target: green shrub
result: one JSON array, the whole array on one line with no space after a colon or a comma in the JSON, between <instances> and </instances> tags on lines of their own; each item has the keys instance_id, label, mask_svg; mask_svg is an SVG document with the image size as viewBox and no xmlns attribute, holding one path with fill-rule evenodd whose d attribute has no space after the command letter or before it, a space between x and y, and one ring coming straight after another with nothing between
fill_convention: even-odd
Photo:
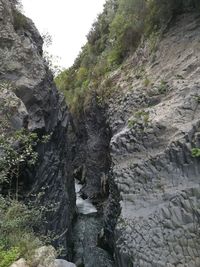
<instances>
[{"instance_id":1,"label":"green shrub","mask_svg":"<svg viewBox=\"0 0 200 267\"><path fill-rule=\"evenodd\" d=\"M199 157L200 157L200 148L193 148L191 152L193 157L196 157L194 158Z\"/></svg>"},{"instance_id":2,"label":"green shrub","mask_svg":"<svg viewBox=\"0 0 200 267\"><path fill-rule=\"evenodd\" d=\"M149 35L148 42L148 43L150 51L151 54L155 54L157 48L158 40L159 42L160 33L158 32L153 32Z\"/></svg>"},{"instance_id":3,"label":"green shrub","mask_svg":"<svg viewBox=\"0 0 200 267\"><path fill-rule=\"evenodd\" d=\"M25 130L24 129L15 132L6 138L5 139L4 135L0 136L0 148L2 152L3 150L4 156L0 158L0 183L4 183L5 182L10 184L10 186L11 186L13 178L17 178L16 185L16 196L17 198L18 190L18 180L20 169L20 165L25 164L30 166L35 164L37 160L37 152L35 152L34 147L38 144L39 140L36 133L29 133ZM18 147L14 147L12 143L19 143Z\"/></svg>"},{"instance_id":4,"label":"green shrub","mask_svg":"<svg viewBox=\"0 0 200 267\"><path fill-rule=\"evenodd\" d=\"M3 267L8 267L15 261L19 258L20 254L19 249L15 247L8 249L3 248L5 247L0 246L0 266Z\"/></svg>"},{"instance_id":5,"label":"green shrub","mask_svg":"<svg viewBox=\"0 0 200 267\"><path fill-rule=\"evenodd\" d=\"M166 94L167 91L169 87L167 82L163 80L161 80L159 86L157 88L159 94Z\"/></svg>"},{"instance_id":6,"label":"green shrub","mask_svg":"<svg viewBox=\"0 0 200 267\"><path fill-rule=\"evenodd\" d=\"M141 121L146 127L149 121L149 113L148 111L140 110L138 111L133 115L137 118L137 119L140 123Z\"/></svg>"},{"instance_id":7,"label":"green shrub","mask_svg":"<svg viewBox=\"0 0 200 267\"><path fill-rule=\"evenodd\" d=\"M195 95L194 98L197 102L198 103L200 103L200 95Z\"/></svg>"},{"instance_id":8,"label":"green shrub","mask_svg":"<svg viewBox=\"0 0 200 267\"><path fill-rule=\"evenodd\" d=\"M3 191L4 195L0 193L0 266L8 267L15 260L20 257L27 259L31 256L34 250L44 244L49 240L49 236L45 236L41 234L36 234L34 231L35 228L41 228L41 224L44 224L45 220L45 213L47 209L40 205L40 197L43 195L39 193L37 197L32 196L32 201L26 201L26 204L18 200L19 196L19 192L20 166L32 165L36 163L37 158L37 154L34 149L35 146L39 141L43 143L47 143L51 135L46 135L39 139L36 133L29 133L25 130L21 130L19 131L10 133L9 136L1 135L0 142L0 147L2 155L0 159L0 187L5 189ZM6 185L8 182L9 184L6 195Z\"/></svg>"},{"instance_id":9,"label":"green shrub","mask_svg":"<svg viewBox=\"0 0 200 267\"><path fill-rule=\"evenodd\" d=\"M1 198L0 201L0 245L7 250L12 250L13 248L17 248L17 255L28 259L31 254L38 247L42 245L42 243L33 231L33 227L38 224L41 219L41 214L40 209L33 207L28 206L15 200L9 200L9 198Z\"/></svg>"},{"instance_id":10,"label":"green shrub","mask_svg":"<svg viewBox=\"0 0 200 267\"><path fill-rule=\"evenodd\" d=\"M133 119L129 119L128 122L128 128L130 128L130 129L134 127L137 122L137 121Z\"/></svg>"},{"instance_id":11,"label":"green shrub","mask_svg":"<svg viewBox=\"0 0 200 267\"><path fill-rule=\"evenodd\" d=\"M145 23L145 32L148 34L153 33L151 32L156 31L159 29L167 26L169 21L179 12L181 12L181 9L183 0L176 0L178 1L170 0L161 0L163 1L157 0L150 0L148 4L148 15L146 16Z\"/></svg>"},{"instance_id":12,"label":"green shrub","mask_svg":"<svg viewBox=\"0 0 200 267\"><path fill-rule=\"evenodd\" d=\"M77 72L76 75L76 86L79 87L79 86L81 87L83 83L87 80L88 74L88 70L84 67L80 67Z\"/></svg>"},{"instance_id":13,"label":"green shrub","mask_svg":"<svg viewBox=\"0 0 200 267\"><path fill-rule=\"evenodd\" d=\"M104 86L99 86L110 71L118 67L126 58L134 53L143 39L148 39L150 53L152 53L152 60L155 59L155 53L160 36L168 26L171 21L179 14L192 8L200 11L200 4L199 0L122 0L107 0L104 9L103 13L99 15L87 37L88 41L76 59L72 67L62 72L55 80L58 87L65 94L67 102L70 107L71 111L75 110L79 112L84 112L84 103L89 102L84 100L84 97L88 99L88 94L94 91L98 91L101 99L105 99L102 95L110 97L109 89L107 94ZM149 82L148 78L145 78L145 72L140 71L135 77L139 79L145 79L144 86L148 86ZM165 94L168 88L166 84L161 83L158 89L158 93ZM101 94L98 90L102 90Z\"/></svg>"},{"instance_id":14,"label":"green shrub","mask_svg":"<svg viewBox=\"0 0 200 267\"><path fill-rule=\"evenodd\" d=\"M110 67L111 68L116 67L121 64L123 60L123 56L122 49L121 47L117 47L117 46L113 48L110 52L108 56L108 64Z\"/></svg>"},{"instance_id":15,"label":"green shrub","mask_svg":"<svg viewBox=\"0 0 200 267\"><path fill-rule=\"evenodd\" d=\"M144 110L140 110L134 113L134 117L128 120L128 127L131 128L132 128L140 124L141 126L142 124L144 128L148 126L149 122L149 112Z\"/></svg>"},{"instance_id":16,"label":"green shrub","mask_svg":"<svg viewBox=\"0 0 200 267\"><path fill-rule=\"evenodd\" d=\"M118 9L114 18L110 25L110 32L109 37L114 43L113 49L115 53L115 58L117 55L117 63L120 64L125 57L126 57L136 49L140 41L143 31L143 17L145 13L146 7L145 1L137 0L121 0ZM111 53L113 53L112 51L111 49Z\"/></svg>"}]
</instances>

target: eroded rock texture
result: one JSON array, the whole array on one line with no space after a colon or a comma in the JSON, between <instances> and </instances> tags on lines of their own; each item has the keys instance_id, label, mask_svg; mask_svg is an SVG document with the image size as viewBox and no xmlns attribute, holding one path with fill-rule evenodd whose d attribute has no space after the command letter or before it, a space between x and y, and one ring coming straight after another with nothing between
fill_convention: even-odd
<instances>
[{"instance_id":1,"label":"eroded rock texture","mask_svg":"<svg viewBox=\"0 0 200 267\"><path fill-rule=\"evenodd\" d=\"M159 267L170 266L200 266L200 241L199 237L200 215L200 189L199 185L200 159L192 157L191 149L199 146L200 107L199 103L200 85L200 16L193 14L184 14L176 19L158 43L158 47L151 53L148 44L139 49L132 59L127 62L122 69L113 74L112 79L118 89L115 96L110 101L108 111L108 120L113 134L110 145L112 160L114 164L113 175L121 195L121 211L115 231L115 253L117 264L121 266Z\"/></svg>"},{"instance_id":2,"label":"eroded rock texture","mask_svg":"<svg viewBox=\"0 0 200 267\"><path fill-rule=\"evenodd\" d=\"M48 219L46 224L42 225L43 231L53 231L57 238L54 245L62 245L65 249L64 254L70 258L70 243L71 223L75 207L75 201L74 184L70 174L69 166L70 158L68 154L68 149L67 130L69 122L68 113L63 97L59 95L53 81L53 77L47 66L45 61L42 56L42 39L31 20L22 15L13 5L13 1L1 0L0 5L0 75L1 101L7 109L1 109L1 120L8 111L12 129L19 129L24 127L37 133L39 137L46 135L52 136L47 144L39 144L37 148L39 156L38 164L31 170L25 169L20 178L21 194L29 193L38 194L42 193L43 195L41 204L47 207L54 207L53 211L48 215Z\"/></svg>"}]
</instances>

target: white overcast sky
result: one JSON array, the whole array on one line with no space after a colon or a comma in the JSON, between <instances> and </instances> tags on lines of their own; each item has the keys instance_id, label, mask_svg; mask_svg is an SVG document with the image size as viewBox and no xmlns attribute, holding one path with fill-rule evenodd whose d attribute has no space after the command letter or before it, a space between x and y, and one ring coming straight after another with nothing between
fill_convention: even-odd
<instances>
[{"instance_id":1,"label":"white overcast sky","mask_svg":"<svg viewBox=\"0 0 200 267\"><path fill-rule=\"evenodd\" d=\"M23 8L25 14L33 20L40 33L48 32L52 36L53 42L52 46L48 49L51 54L60 58L59 64L63 67L68 67L72 65L81 48L86 42L86 36L90 29L98 14L102 12L103 8L103 4L107 1L105 0L36 0L22 0Z\"/></svg>"}]
</instances>

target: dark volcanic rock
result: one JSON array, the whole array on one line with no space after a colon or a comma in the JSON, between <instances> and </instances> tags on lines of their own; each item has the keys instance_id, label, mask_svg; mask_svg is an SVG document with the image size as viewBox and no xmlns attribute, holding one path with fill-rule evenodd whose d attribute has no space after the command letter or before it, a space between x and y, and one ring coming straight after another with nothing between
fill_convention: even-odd
<instances>
[{"instance_id":1,"label":"dark volcanic rock","mask_svg":"<svg viewBox=\"0 0 200 267\"><path fill-rule=\"evenodd\" d=\"M200 107L198 99L200 86L199 71L200 67L199 60L199 47L200 25L199 14L188 13L177 17L160 41L154 55L148 51L148 42L135 53L123 67L117 71L115 81L120 90L110 99L107 118L113 134L110 144L114 180L120 190L121 202L120 200L121 212L116 225L114 239L116 260L118 265L124 267L130 266L139 267L185 266L198 267L200 263L199 251L200 247L198 230L200 225L199 215L200 195L200 184L199 180L200 166L199 157L192 157L193 148L199 148L199 130L200 122L199 117ZM152 83L148 86L144 86L144 78L140 79L136 76L137 71L141 65L146 76ZM158 99L152 103L152 95ZM151 57L155 57L152 64Z\"/></svg>"},{"instance_id":2,"label":"dark volcanic rock","mask_svg":"<svg viewBox=\"0 0 200 267\"><path fill-rule=\"evenodd\" d=\"M75 178L76 178L83 183L83 187L81 190L81 194L83 198L89 198L93 203L97 204L98 210L97 214L79 215L76 222L73 230L74 236L74 256L73 260L78 264L78 266L82 264L87 267L100 266L114 266L113 257L113 248L114 250L113 236L120 209L119 204L119 195L118 190L114 183L113 178L110 171L111 165L109 149L110 137L110 132L105 115L105 107L100 106L98 103L95 95L94 94L81 117L74 120L76 126L75 153L73 164Z\"/></svg>"},{"instance_id":3,"label":"dark volcanic rock","mask_svg":"<svg viewBox=\"0 0 200 267\"><path fill-rule=\"evenodd\" d=\"M74 229L74 251L75 249L74 258L74 262L79 266L91 267L95 266L102 267L114 267L113 257L105 250L98 246L98 236L101 229L103 225L103 220L101 215L95 214L89 214L87 215L79 215L76 223Z\"/></svg>"},{"instance_id":4,"label":"dark volcanic rock","mask_svg":"<svg viewBox=\"0 0 200 267\"><path fill-rule=\"evenodd\" d=\"M195 158L194 151L198 154L200 141L199 97L200 81L200 52L199 47L200 25L200 14L188 13L177 17L163 35L159 42L155 53L150 52L151 41L147 41L141 45L132 57L128 59L119 69L108 75L117 89L107 103L107 110L103 110L92 101L77 128L83 136L78 138L80 146L77 155L77 160L84 166L76 171L76 175L86 184L83 193L87 196L101 192L101 170L106 170L109 196L103 209L104 213L104 228L99 236L98 245L114 252L115 266L125 267L129 266L138 267L190 266L195 267L200 267L200 258L199 254L200 246L199 238L200 216L200 183L199 179L200 167L200 160L197 154ZM106 139L105 122L106 120L111 130L111 139ZM108 169L103 163L101 155L108 155L109 163ZM137 73L141 67L145 77L138 78ZM148 77L150 84L145 87L144 78ZM111 178L108 173L109 166L113 166Z\"/></svg>"},{"instance_id":5,"label":"dark volcanic rock","mask_svg":"<svg viewBox=\"0 0 200 267\"><path fill-rule=\"evenodd\" d=\"M92 199L94 202L98 201L104 197L108 195L108 174L110 167L109 147L110 137L110 132L106 120L104 113L104 109L98 105L97 100L94 95L90 103L84 113L81 117L75 120L76 124L76 130L77 136L76 149L74 163L75 174L76 178L80 180L84 185L82 191L83 197Z\"/></svg>"},{"instance_id":6,"label":"dark volcanic rock","mask_svg":"<svg viewBox=\"0 0 200 267\"><path fill-rule=\"evenodd\" d=\"M47 144L38 144L37 150L39 154L39 159L36 167L31 170L25 169L20 178L20 182L22 186L21 194L30 192L36 194L43 193L42 202L41 204L47 207L54 204L54 210L47 215L47 223L40 227L46 232L50 230L58 237L54 245L62 245L65 249L64 254L70 258L70 234L71 224L75 208L75 196L74 183L69 168L70 158L68 151L70 150L67 138L67 130L70 122L68 112L63 97L59 95L57 90L53 82L53 77L47 66L46 62L42 57L42 45L43 41L31 20L27 18L17 11L11 1L1 0L0 5L0 75L1 99L13 98L15 102L15 115L11 116L11 121L13 129L18 129L24 126L30 131L36 132L40 138L43 135L50 135L51 137Z\"/></svg>"}]
</instances>

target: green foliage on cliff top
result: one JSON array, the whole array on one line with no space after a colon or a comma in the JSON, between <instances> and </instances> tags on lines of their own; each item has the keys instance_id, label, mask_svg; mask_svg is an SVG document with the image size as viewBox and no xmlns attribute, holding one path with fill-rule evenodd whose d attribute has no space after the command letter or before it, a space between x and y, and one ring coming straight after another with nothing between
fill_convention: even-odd
<instances>
[{"instance_id":1,"label":"green foliage on cliff top","mask_svg":"<svg viewBox=\"0 0 200 267\"><path fill-rule=\"evenodd\" d=\"M108 73L119 66L128 56L134 53L140 43L142 38L148 38L158 31L163 31L168 25L171 20L177 15L188 10L195 8L200 10L200 4L198 0L111 0L107 0L103 13L99 15L88 35L86 44L75 61L73 66L59 74L55 80L58 87L65 94L68 104L73 112L79 113L84 106L85 100L91 94L91 90L98 91L99 84Z\"/></svg>"}]
</instances>

